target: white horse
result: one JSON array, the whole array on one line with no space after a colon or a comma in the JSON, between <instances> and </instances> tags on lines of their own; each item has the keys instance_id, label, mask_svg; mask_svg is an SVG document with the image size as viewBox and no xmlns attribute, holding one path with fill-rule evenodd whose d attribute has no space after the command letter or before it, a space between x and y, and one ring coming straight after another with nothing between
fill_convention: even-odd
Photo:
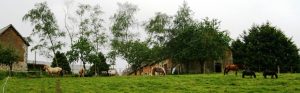
<instances>
[{"instance_id":1,"label":"white horse","mask_svg":"<svg viewBox=\"0 0 300 93\"><path fill-rule=\"evenodd\" d=\"M58 67L55 67L53 68L47 65L44 65L44 68L46 72L50 75L51 73L52 77L54 73L55 74L60 75L62 72L62 68Z\"/></svg>"},{"instance_id":2,"label":"white horse","mask_svg":"<svg viewBox=\"0 0 300 93\"><path fill-rule=\"evenodd\" d=\"M114 69L110 69L112 70L108 70L108 72L109 76L113 76L117 75L117 71Z\"/></svg>"}]
</instances>

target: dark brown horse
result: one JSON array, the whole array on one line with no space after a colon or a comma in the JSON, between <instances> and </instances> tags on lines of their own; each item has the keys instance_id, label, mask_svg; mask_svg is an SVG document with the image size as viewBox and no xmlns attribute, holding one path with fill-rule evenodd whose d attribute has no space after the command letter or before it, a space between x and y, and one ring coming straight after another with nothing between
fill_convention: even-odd
<instances>
[{"instance_id":1,"label":"dark brown horse","mask_svg":"<svg viewBox=\"0 0 300 93\"><path fill-rule=\"evenodd\" d=\"M161 75L166 75L166 72L164 68L160 67L153 67L152 70L152 75L156 75L155 74L156 71L159 75L163 74Z\"/></svg>"},{"instance_id":2,"label":"dark brown horse","mask_svg":"<svg viewBox=\"0 0 300 93\"><path fill-rule=\"evenodd\" d=\"M263 73L264 78L267 78L268 75L271 76L272 79L274 75L275 76L277 80L278 76L276 71L269 70L265 70Z\"/></svg>"},{"instance_id":3,"label":"dark brown horse","mask_svg":"<svg viewBox=\"0 0 300 93\"><path fill-rule=\"evenodd\" d=\"M234 64L228 64L230 65L226 65L224 71L224 75L228 74L229 71L235 71L236 76L239 69L238 65Z\"/></svg>"}]
</instances>

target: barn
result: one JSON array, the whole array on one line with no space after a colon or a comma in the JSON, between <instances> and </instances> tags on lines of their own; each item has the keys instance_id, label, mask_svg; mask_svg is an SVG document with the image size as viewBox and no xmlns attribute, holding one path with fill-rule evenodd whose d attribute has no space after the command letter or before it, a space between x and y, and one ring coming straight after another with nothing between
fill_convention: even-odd
<instances>
[{"instance_id":1,"label":"barn","mask_svg":"<svg viewBox=\"0 0 300 93\"><path fill-rule=\"evenodd\" d=\"M131 75L150 75L152 67L158 67L156 66L162 67L165 69L167 74L170 74L175 73L173 74L180 73L196 74L201 73L217 73L222 72L225 67L227 64L231 64L233 63L232 54L231 50L229 49L225 52L225 56L223 59L219 60L208 61L202 62L193 62L177 63L171 62L173 61L169 58L166 59L161 61L149 63L150 64L144 64L138 69L134 71L129 72L128 74Z\"/></svg>"},{"instance_id":2,"label":"barn","mask_svg":"<svg viewBox=\"0 0 300 93\"><path fill-rule=\"evenodd\" d=\"M16 71L25 71L27 70L27 66L28 48L29 44L25 39L15 28L12 24L9 25L1 29L0 30L0 44L4 47L10 47L14 48L19 55L19 58L17 63L13 64L13 70ZM1 64L0 65L0 70L7 70L8 68L8 66Z\"/></svg>"}]
</instances>

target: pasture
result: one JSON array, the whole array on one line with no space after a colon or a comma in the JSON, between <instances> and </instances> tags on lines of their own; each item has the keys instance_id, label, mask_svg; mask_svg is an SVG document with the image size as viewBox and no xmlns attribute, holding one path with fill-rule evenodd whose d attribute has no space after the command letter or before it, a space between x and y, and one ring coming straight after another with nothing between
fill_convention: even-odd
<instances>
[{"instance_id":1,"label":"pasture","mask_svg":"<svg viewBox=\"0 0 300 93\"><path fill-rule=\"evenodd\" d=\"M222 74L204 74L182 75L153 76L127 76L105 77L85 77L83 78L77 77L41 78L19 78L13 77L8 80L5 90L5 92L10 93L55 93L56 91L60 91L63 93L113 93L117 92L128 93L136 92L141 93L155 92L162 93L174 93L178 92L180 93L185 92L200 93L225 93L239 93L243 92L250 93L258 92L265 93L275 92L282 93L300 93L300 74L279 74L279 79L264 79L261 73L256 73L258 78L252 78L248 77L242 78L240 72L237 77L232 73L225 76ZM6 81L4 79L0 81L2 84Z\"/></svg>"}]
</instances>

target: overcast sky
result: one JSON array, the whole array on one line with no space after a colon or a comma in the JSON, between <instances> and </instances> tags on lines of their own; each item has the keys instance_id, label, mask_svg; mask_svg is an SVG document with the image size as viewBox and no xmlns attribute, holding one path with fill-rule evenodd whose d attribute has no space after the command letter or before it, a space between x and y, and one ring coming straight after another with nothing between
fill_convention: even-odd
<instances>
[{"instance_id":1,"label":"overcast sky","mask_svg":"<svg viewBox=\"0 0 300 93\"><path fill-rule=\"evenodd\" d=\"M236 39L243 31L248 29L254 24L260 24L264 23L268 21L282 30L288 37L292 37L294 41L299 48L300 44L300 4L300 0L186 0L191 9L194 13L193 17L197 19L201 19L205 17L215 18L221 21L221 30L228 30L231 38ZM139 10L137 13L136 18L140 24L141 23L147 20L151 17L153 17L155 12L161 12L166 13L169 15L174 15L178 9L181 4L182 6L183 0L76 0L73 4L84 3L90 4L92 5L99 4L104 12L103 19L104 17L106 26L110 25L108 18L114 13L117 8L117 2L129 2L138 5ZM35 3L42 2L46 0L0 0L0 28L4 27L12 23L22 36L27 37L32 30L32 26L27 22L22 22L22 18L29 10L33 8ZM63 23L66 5L65 6L66 0L48 0L47 2L52 11L55 15L59 25L62 30L64 25ZM116 68L123 68L127 65L123 62L118 60ZM47 61L51 61L51 60L38 55L38 60ZM29 60L34 60L34 53L29 52Z\"/></svg>"}]
</instances>

